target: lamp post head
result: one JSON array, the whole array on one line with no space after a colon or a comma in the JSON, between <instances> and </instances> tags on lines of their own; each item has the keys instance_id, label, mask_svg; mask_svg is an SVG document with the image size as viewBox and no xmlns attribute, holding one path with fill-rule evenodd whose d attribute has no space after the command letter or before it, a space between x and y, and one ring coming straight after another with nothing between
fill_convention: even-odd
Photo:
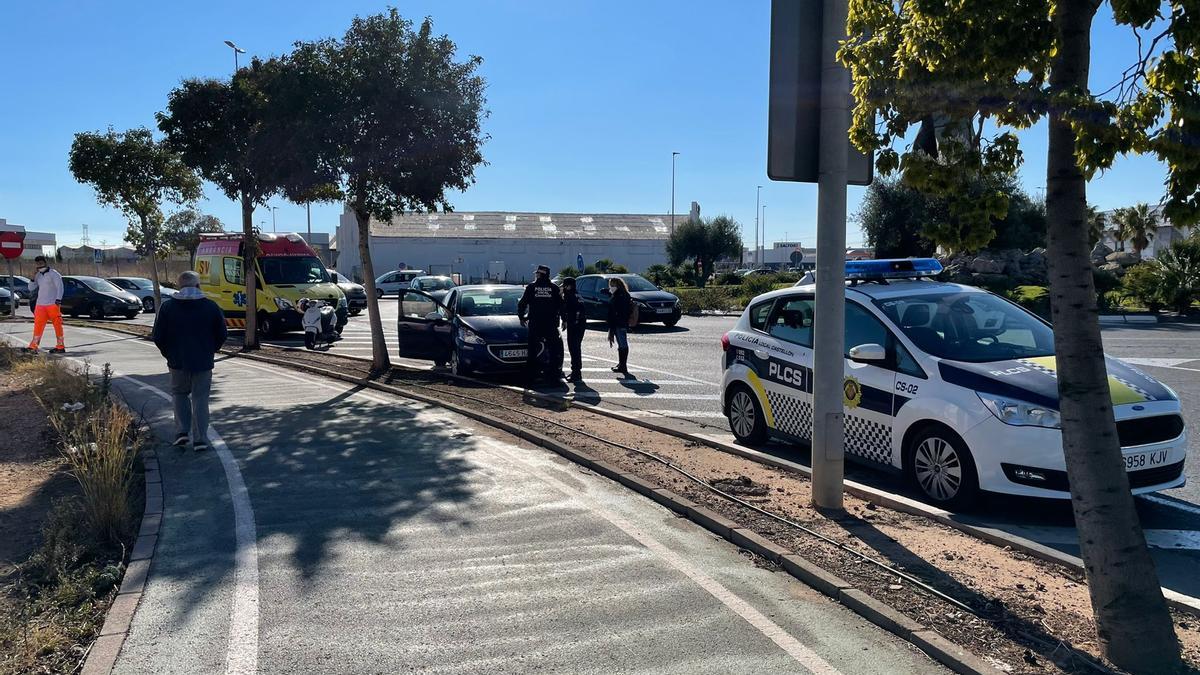
<instances>
[{"instance_id":1,"label":"lamp post head","mask_svg":"<svg viewBox=\"0 0 1200 675\"><path fill-rule=\"evenodd\" d=\"M224 40L224 43L231 48L237 53L242 54L246 53L246 51L237 46L235 43L230 40Z\"/></svg>"}]
</instances>

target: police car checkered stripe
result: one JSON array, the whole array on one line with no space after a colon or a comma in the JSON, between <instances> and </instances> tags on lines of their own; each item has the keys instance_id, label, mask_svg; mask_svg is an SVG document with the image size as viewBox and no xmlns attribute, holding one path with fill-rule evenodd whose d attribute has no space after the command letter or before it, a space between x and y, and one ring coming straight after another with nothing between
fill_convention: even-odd
<instances>
[{"instance_id":1,"label":"police car checkered stripe","mask_svg":"<svg viewBox=\"0 0 1200 675\"><path fill-rule=\"evenodd\" d=\"M891 464L892 436L890 426L869 420L858 415L848 414L845 419L846 451L878 463Z\"/></svg>"},{"instance_id":2,"label":"police car checkered stripe","mask_svg":"<svg viewBox=\"0 0 1200 675\"><path fill-rule=\"evenodd\" d=\"M1018 361L1021 365L1030 369L1047 375L1053 378L1057 377L1056 371L1054 369L1046 367L1030 360L1020 359Z\"/></svg>"},{"instance_id":3,"label":"police car checkered stripe","mask_svg":"<svg viewBox=\"0 0 1200 675\"><path fill-rule=\"evenodd\" d=\"M813 413L812 405L795 397L782 394L768 390L767 397L773 413L776 429L796 437L812 439Z\"/></svg>"},{"instance_id":4,"label":"police car checkered stripe","mask_svg":"<svg viewBox=\"0 0 1200 675\"><path fill-rule=\"evenodd\" d=\"M1153 401L1157 400L1150 392L1127 380L1117 376L1110 375L1113 379L1127 387L1148 401Z\"/></svg>"}]
</instances>

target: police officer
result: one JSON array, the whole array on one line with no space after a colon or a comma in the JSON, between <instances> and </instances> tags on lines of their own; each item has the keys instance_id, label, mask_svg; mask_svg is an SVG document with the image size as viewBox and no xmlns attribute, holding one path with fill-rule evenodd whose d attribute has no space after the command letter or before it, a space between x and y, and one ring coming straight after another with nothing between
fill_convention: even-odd
<instances>
[{"instance_id":1,"label":"police officer","mask_svg":"<svg viewBox=\"0 0 1200 675\"><path fill-rule=\"evenodd\" d=\"M526 367L527 377L530 382L536 380L541 374L538 362L539 347L544 344L547 351L548 361L545 369L555 374L556 379L561 379L562 345L558 330L562 300L559 289L550 280L550 270L546 265L542 265L537 268L535 281L527 286L521 299L518 304L518 315L522 326L528 326L528 347Z\"/></svg>"}]
</instances>

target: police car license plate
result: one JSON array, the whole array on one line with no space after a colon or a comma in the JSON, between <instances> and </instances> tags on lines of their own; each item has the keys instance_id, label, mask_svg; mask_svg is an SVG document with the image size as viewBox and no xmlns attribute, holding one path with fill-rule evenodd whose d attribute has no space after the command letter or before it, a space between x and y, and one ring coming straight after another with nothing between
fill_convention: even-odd
<instances>
[{"instance_id":1,"label":"police car license plate","mask_svg":"<svg viewBox=\"0 0 1200 675\"><path fill-rule=\"evenodd\" d=\"M1156 451L1128 454L1124 455L1125 466L1127 471L1134 471L1163 465L1167 463L1169 454L1167 450L1160 450Z\"/></svg>"},{"instance_id":2,"label":"police car license plate","mask_svg":"<svg viewBox=\"0 0 1200 675\"><path fill-rule=\"evenodd\" d=\"M661 314L668 314L672 312L672 309L669 307L660 307L656 309L656 313Z\"/></svg>"},{"instance_id":3,"label":"police car license plate","mask_svg":"<svg viewBox=\"0 0 1200 675\"><path fill-rule=\"evenodd\" d=\"M500 350L500 358L526 358L527 354L527 349L507 349L505 350Z\"/></svg>"}]
</instances>

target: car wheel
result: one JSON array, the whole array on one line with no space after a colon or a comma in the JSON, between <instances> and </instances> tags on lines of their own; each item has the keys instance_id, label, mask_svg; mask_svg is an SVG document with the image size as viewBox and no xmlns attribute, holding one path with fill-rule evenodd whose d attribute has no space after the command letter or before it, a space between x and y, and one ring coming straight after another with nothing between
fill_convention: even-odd
<instances>
[{"instance_id":1,"label":"car wheel","mask_svg":"<svg viewBox=\"0 0 1200 675\"><path fill-rule=\"evenodd\" d=\"M104 318L104 311L102 307L98 304L92 304L89 310L89 316L90 318L99 320Z\"/></svg>"},{"instance_id":2,"label":"car wheel","mask_svg":"<svg viewBox=\"0 0 1200 675\"><path fill-rule=\"evenodd\" d=\"M358 316L361 312L361 310L357 309L353 310L349 310L349 316L354 317Z\"/></svg>"},{"instance_id":3,"label":"car wheel","mask_svg":"<svg viewBox=\"0 0 1200 675\"><path fill-rule=\"evenodd\" d=\"M457 348L450 351L450 369L452 374L460 376L469 376L472 372L470 368L461 362Z\"/></svg>"},{"instance_id":4,"label":"car wheel","mask_svg":"<svg viewBox=\"0 0 1200 675\"><path fill-rule=\"evenodd\" d=\"M677 325L680 319L680 316L674 316L674 315L664 320L664 325L667 327L673 327Z\"/></svg>"},{"instance_id":5,"label":"car wheel","mask_svg":"<svg viewBox=\"0 0 1200 675\"><path fill-rule=\"evenodd\" d=\"M148 297L143 299L142 303L143 307L143 311L147 313L153 313L155 310L155 302L153 297Z\"/></svg>"},{"instance_id":6,"label":"car wheel","mask_svg":"<svg viewBox=\"0 0 1200 675\"><path fill-rule=\"evenodd\" d=\"M126 319L131 320L135 319L139 314L139 312L134 312L130 313L125 313L124 315Z\"/></svg>"},{"instance_id":7,"label":"car wheel","mask_svg":"<svg viewBox=\"0 0 1200 675\"><path fill-rule=\"evenodd\" d=\"M275 320L266 313L260 313L258 317L257 326L258 333L263 337L274 338L278 333L278 328Z\"/></svg>"},{"instance_id":8,"label":"car wheel","mask_svg":"<svg viewBox=\"0 0 1200 675\"><path fill-rule=\"evenodd\" d=\"M377 299L381 299L383 298L385 294L383 290L378 288L376 290L376 295Z\"/></svg>"},{"instance_id":9,"label":"car wheel","mask_svg":"<svg viewBox=\"0 0 1200 675\"><path fill-rule=\"evenodd\" d=\"M909 478L928 502L948 509L961 510L970 507L978 498L979 492L977 471L970 453L964 442L952 430L940 425L933 425L913 435L906 453L906 466Z\"/></svg>"},{"instance_id":10,"label":"car wheel","mask_svg":"<svg viewBox=\"0 0 1200 675\"><path fill-rule=\"evenodd\" d=\"M726 413L730 424L730 428L739 443L745 445L758 445L766 441L767 431L765 417L756 397L749 388L739 385L733 391L729 398Z\"/></svg>"}]
</instances>

